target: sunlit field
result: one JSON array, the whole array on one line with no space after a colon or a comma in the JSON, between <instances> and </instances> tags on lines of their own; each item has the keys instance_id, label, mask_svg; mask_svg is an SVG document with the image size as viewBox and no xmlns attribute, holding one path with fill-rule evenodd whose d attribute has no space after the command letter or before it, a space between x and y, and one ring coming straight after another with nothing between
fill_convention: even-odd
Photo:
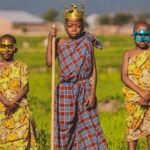
<instances>
[{"instance_id":1,"label":"sunlit field","mask_svg":"<svg viewBox=\"0 0 150 150\"><path fill-rule=\"evenodd\" d=\"M30 72L30 90L28 96L28 100L37 126L37 130L39 134L38 140L38 144L39 150L45 150L50 149L50 124L51 116L50 118L51 110L51 69L46 66L45 60L45 56L46 48L43 44L46 37L21 37L17 36L18 46L19 50L15 58L21 60L28 64ZM131 36L127 35L123 36L114 36L106 35L104 36L98 36L103 44L104 47L102 51L95 49L95 53L97 68L98 77L97 78L97 95L98 101L115 100L120 101L123 106L124 100L122 89L123 85L120 80L120 70L123 53L126 49L134 48L134 44L132 41ZM99 114L102 127L110 150L123 150L127 149L126 145L125 132L125 115L124 108L115 112L108 113L104 112ZM146 140L141 140L138 145L138 149L142 150L146 149ZM59 67L56 67L56 80L59 71Z\"/></svg>"}]
</instances>

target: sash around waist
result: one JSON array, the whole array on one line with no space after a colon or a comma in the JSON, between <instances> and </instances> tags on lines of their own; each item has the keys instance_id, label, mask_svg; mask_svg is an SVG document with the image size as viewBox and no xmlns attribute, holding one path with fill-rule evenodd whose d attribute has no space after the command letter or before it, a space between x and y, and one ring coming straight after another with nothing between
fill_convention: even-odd
<instances>
[{"instance_id":1,"label":"sash around waist","mask_svg":"<svg viewBox=\"0 0 150 150\"><path fill-rule=\"evenodd\" d=\"M79 80L68 80L70 81L63 80L58 83L59 84L76 84L80 83L78 84L86 82L90 80L90 78L85 78L87 79Z\"/></svg>"}]
</instances>

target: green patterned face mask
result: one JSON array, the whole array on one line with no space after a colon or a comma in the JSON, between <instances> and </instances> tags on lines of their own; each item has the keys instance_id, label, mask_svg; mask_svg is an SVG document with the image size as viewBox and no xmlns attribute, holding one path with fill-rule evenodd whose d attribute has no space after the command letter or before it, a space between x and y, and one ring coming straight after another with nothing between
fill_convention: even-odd
<instances>
[{"instance_id":1,"label":"green patterned face mask","mask_svg":"<svg viewBox=\"0 0 150 150\"><path fill-rule=\"evenodd\" d=\"M150 42L150 32L147 31L143 29L139 31L133 33L134 39L135 41L140 42Z\"/></svg>"}]
</instances>

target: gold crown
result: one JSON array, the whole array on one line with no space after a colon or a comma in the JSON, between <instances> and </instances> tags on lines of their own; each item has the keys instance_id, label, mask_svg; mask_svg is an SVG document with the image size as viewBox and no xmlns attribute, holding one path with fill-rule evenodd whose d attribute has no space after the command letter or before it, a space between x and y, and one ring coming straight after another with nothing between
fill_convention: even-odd
<instances>
[{"instance_id":1,"label":"gold crown","mask_svg":"<svg viewBox=\"0 0 150 150\"><path fill-rule=\"evenodd\" d=\"M68 10L68 6L66 4L65 7L64 15L65 19L70 19L68 18L75 19L73 18L78 19L82 19L84 16L84 7L85 6L81 5L81 9L79 12L77 9L77 5L76 4L72 4L72 10Z\"/></svg>"}]
</instances>

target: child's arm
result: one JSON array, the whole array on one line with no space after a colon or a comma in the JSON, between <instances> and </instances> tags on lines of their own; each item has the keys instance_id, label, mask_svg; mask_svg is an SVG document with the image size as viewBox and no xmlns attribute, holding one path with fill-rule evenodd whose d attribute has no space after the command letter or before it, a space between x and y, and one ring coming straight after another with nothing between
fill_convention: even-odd
<instances>
[{"instance_id":1,"label":"child's arm","mask_svg":"<svg viewBox=\"0 0 150 150\"><path fill-rule=\"evenodd\" d=\"M4 105L6 107L12 107L13 105L13 108L16 104L15 105L12 101L8 101L1 93L0 91L0 100Z\"/></svg>"},{"instance_id":2,"label":"child's arm","mask_svg":"<svg viewBox=\"0 0 150 150\"><path fill-rule=\"evenodd\" d=\"M139 94L140 94L141 90L138 86L133 83L128 77L128 60L129 62L130 51L126 51L124 54L123 59L121 70L121 79L125 85L131 89Z\"/></svg>"},{"instance_id":3,"label":"child's arm","mask_svg":"<svg viewBox=\"0 0 150 150\"><path fill-rule=\"evenodd\" d=\"M29 84L25 85L25 86L18 94L14 99L13 101L9 101L4 97L2 95L0 91L0 100L8 109L12 109L16 107L18 105L18 101L19 103L23 97L25 97L29 90Z\"/></svg>"},{"instance_id":4,"label":"child's arm","mask_svg":"<svg viewBox=\"0 0 150 150\"><path fill-rule=\"evenodd\" d=\"M23 90L22 88L21 90L18 94L13 101L13 103L18 104L22 99L22 98L26 96L29 91L29 83L28 83L24 86Z\"/></svg>"},{"instance_id":5,"label":"child's arm","mask_svg":"<svg viewBox=\"0 0 150 150\"><path fill-rule=\"evenodd\" d=\"M21 101L23 97L25 97L29 90L29 84L28 83L24 86L23 90L22 88L21 90L12 102L9 101L8 103L10 104L6 106L7 105L5 105L7 109L6 110L5 114L8 116L12 113L14 109L18 106L20 101Z\"/></svg>"},{"instance_id":6,"label":"child's arm","mask_svg":"<svg viewBox=\"0 0 150 150\"><path fill-rule=\"evenodd\" d=\"M46 55L46 60L47 66L51 67L52 63L52 40L55 36L56 38L57 33L57 29L56 29L55 25L53 25L50 31L48 39L48 43ZM56 42L57 44L57 41Z\"/></svg>"},{"instance_id":7,"label":"child's arm","mask_svg":"<svg viewBox=\"0 0 150 150\"><path fill-rule=\"evenodd\" d=\"M89 109L95 106L96 101L94 100L96 100L95 97L96 89L97 77L96 66L95 59L93 56L93 70L92 75L90 79L91 87L91 94L87 99L85 104L87 108L88 109Z\"/></svg>"},{"instance_id":8,"label":"child's arm","mask_svg":"<svg viewBox=\"0 0 150 150\"><path fill-rule=\"evenodd\" d=\"M128 63L130 56L130 51L126 51L124 55L122 64L121 73L121 79L125 85L131 89L136 92L142 97L145 99L148 98L148 90L139 89L141 88L139 87L131 81L128 77Z\"/></svg>"}]
</instances>

